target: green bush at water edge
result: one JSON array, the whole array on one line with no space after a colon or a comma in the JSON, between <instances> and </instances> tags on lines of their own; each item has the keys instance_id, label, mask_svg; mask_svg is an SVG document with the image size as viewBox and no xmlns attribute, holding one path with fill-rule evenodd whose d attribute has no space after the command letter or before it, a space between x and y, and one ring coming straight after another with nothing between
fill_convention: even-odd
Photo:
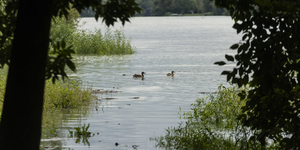
<instances>
[{"instance_id":1,"label":"green bush at water edge","mask_svg":"<svg viewBox=\"0 0 300 150\"><path fill-rule=\"evenodd\" d=\"M52 21L50 36L51 41L50 44L50 53L53 49L54 43L63 41L64 40L67 44L67 46L72 46L72 47L76 54L85 54L108 55L113 55L132 54L135 52L135 48L131 46L131 41L126 38L122 29L113 31L107 27L103 34L100 29L96 29L93 31L85 29L80 29L78 18L76 15L72 15L75 17L66 19L65 17L59 18L60 17L55 18L55 21Z\"/></svg>"},{"instance_id":2,"label":"green bush at water edge","mask_svg":"<svg viewBox=\"0 0 300 150\"><path fill-rule=\"evenodd\" d=\"M165 149L176 149L181 150L192 149L196 150L202 149L204 150L209 149L220 150L255 149L276 149L277 144L270 144L266 147L261 147L260 143L257 140L249 137L259 132L242 126L242 123L237 119L238 115L242 113L241 107L245 105L246 100L240 100L240 97L236 94L241 90L247 91L247 89L238 89L237 87L233 87L227 88L221 85L217 94L211 94L205 98L197 99L195 103L191 104L191 111L185 112L179 112L180 118L183 118L187 121L179 123L179 127L169 127L166 131L166 135L149 139L156 141L156 146Z\"/></svg>"},{"instance_id":3,"label":"green bush at water edge","mask_svg":"<svg viewBox=\"0 0 300 150\"><path fill-rule=\"evenodd\" d=\"M132 54L136 51L134 49L131 45L130 40L127 40L122 29L113 31L113 32L108 28L107 27L103 36L100 29L95 29L95 31L85 30L78 30L75 34L74 39L73 37L74 44L73 42L74 50L75 48L77 54L94 54L101 55Z\"/></svg>"},{"instance_id":4,"label":"green bush at water edge","mask_svg":"<svg viewBox=\"0 0 300 150\"><path fill-rule=\"evenodd\" d=\"M86 106L90 104L93 98L92 94L91 93L91 89L89 88L82 89L80 86L80 82L81 81L77 80L66 79L65 82L61 81L57 81L54 85L51 80L47 80L46 83L44 99L44 111L52 110L58 108L81 108L82 106ZM2 108L5 90L6 78L6 76L0 76L0 112L2 112Z\"/></svg>"}]
</instances>

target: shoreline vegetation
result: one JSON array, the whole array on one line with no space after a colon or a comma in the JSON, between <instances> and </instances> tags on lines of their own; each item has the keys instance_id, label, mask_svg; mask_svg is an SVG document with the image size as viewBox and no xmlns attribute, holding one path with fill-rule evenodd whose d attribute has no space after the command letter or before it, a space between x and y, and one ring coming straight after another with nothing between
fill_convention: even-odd
<instances>
[{"instance_id":1,"label":"shoreline vegetation","mask_svg":"<svg viewBox=\"0 0 300 150\"><path fill-rule=\"evenodd\" d=\"M185 121L180 122L177 127L167 127L165 136L153 137L149 140L156 142L156 147L164 149L197 149L201 146L201 149L215 149L234 150L251 148L249 149L279 149L279 143L270 142L264 147L255 139L250 136L257 134L259 131L253 129L253 130L242 125L242 122L237 119L240 114L242 114L242 106L245 106L247 100L243 100L237 95L241 91L248 92L249 88L238 88L235 86L227 87L220 85L217 94L210 94L205 98L196 99L195 103L191 104L191 110L186 112L179 111L179 115L180 119L184 119Z\"/></svg>"},{"instance_id":2,"label":"shoreline vegetation","mask_svg":"<svg viewBox=\"0 0 300 150\"><path fill-rule=\"evenodd\" d=\"M77 79L65 79L64 81L58 80L54 85L51 80L47 80L46 83L45 87L44 104L44 111L59 108L67 109L80 108L83 106L87 106L91 103L93 99L92 90L91 88L87 87L82 88L81 84L82 86L81 80ZM5 90L6 78L6 76L2 75L0 75L0 112L2 112L2 108Z\"/></svg>"},{"instance_id":3,"label":"shoreline vegetation","mask_svg":"<svg viewBox=\"0 0 300 150\"><path fill-rule=\"evenodd\" d=\"M105 31L102 31L99 29L90 30L86 29L81 29L84 25L79 25L80 18L78 12L72 9L70 15L68 18L62 17L57 17L52 21L50 34L51 43L50 41L50 48L49 53L53 52L54 46L57 42L65 42L67 47L71 46L75 53L75 54L90 55L90 54L95 55L120 55L135 54L136 48L131 45L131 41L125 36L123 28L117 29L113 31L108 27L105 28Z\"/></svg>"},{"instance_id":4,"label":"shoreline vegetation","mask_svg":"<svg viewBox=\"0 0 300 150\"><path fill-rule=\"evenodd\" d=\"M64 112L68 112L68 117L72 117L72 114L78 113L76 114L81 114L86 115L91 109L84 109L84 108L93 106L93 102L94 98L91 92L93 90L88 87L83 85L79 79L65 79L65 81L57 81L54 85L51 80L46 80L44 100L43 117L43 121L42 136L43 138L51 136L55 136L57 132L56 129L62 122ZM0 113L2 113L2 109L5 90L6 76L0 74Z\"/></svg>"}]
</instances>

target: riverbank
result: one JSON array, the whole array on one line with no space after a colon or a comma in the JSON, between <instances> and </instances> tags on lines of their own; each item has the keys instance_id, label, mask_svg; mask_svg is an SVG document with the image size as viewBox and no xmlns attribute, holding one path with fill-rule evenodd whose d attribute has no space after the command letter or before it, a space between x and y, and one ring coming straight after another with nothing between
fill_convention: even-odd
<instances>
[{"instance_id":1,"label":"riverbank","mask_svg":"<svg viewBox=\"0 0 300 150\"><path fill-rule=\"evenodd\" d=\"M46 81L44 100L44 112L46 111L58 109L77 109L91 104L93 97L91 93L91 88L87 87L86 87L82 89L81 82L80 80L76 79L69 79L65 80L65 82L61 81L57 81L54 85L51 80ZM0 75L0 114L2 111L2 109L5 91L6 80L6 76L2 75Z\"/></svg>"}]
</instances>

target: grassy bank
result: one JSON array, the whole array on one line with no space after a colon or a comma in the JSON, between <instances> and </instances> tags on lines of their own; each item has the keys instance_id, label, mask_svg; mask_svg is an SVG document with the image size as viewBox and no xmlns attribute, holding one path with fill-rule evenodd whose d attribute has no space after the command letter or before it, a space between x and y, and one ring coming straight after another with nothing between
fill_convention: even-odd
<instances>
[{"instance_id":1,"label":"grassy bank","mask_svg":"<svg viewBox=\"0 0 300 150\"><path fill-rule=\"evenodd\" d=\"M229 150L248 149L276 149L276 144L270 144L263 148L258 141L250 137L258 132L242 126L241 122L237 118L242 112L241 108L245 105L246 101L239 99L241 98L237 95L239 90L243 90L247 91L247 89L239 89L236 87L227 88L221 85L217 94L212 94L205 98L198 99L195 103L191 104L191 110L187 112L179 112L181 118L186 119L177 126L179 127L169 127L166 131L166 135L150 139L156 142L156 146L161 148L168 149L201 149Z\"/></svg>"},{"instance_id":2,"label":"grassy bank","mask_svg":"<svg viewBox=\"0 0 300 150\"><path fill-rule=\"evenodd\" d=\"M44 100L44 113L45 115L45 111L53 110L62 108L64 109L73 108L71 109L76 109L80 108L84 106L88 106L92 101L93 98L91 94L91 89L87 88L83 89L80 86L80 80L73 80L69 79L64 81L66 82L58 81L54 84L53 85L51 80L46 81ZM1 75L0 78L0 113L2 112L2 108L4 96L6 80L6 76Z\"/></svg>"}]
</instances>

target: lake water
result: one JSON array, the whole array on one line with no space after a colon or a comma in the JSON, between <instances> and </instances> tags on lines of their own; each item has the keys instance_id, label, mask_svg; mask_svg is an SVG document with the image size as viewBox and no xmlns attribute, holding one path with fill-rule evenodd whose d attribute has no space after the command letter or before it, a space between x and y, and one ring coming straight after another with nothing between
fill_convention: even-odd
<instances>
[{"instance_id":1,"label":"lake water","mask_svg":"<svg viewBox=\"0 0 300 150\"><path fill-rule=\"evenodd\" d=\"M228 49L231 45L238 42L241 38L232 27L234 22L230 17L220 16L203 17L137 17L132 19L130 23L126 23L124 29L125 35L131 39L132 45L136 47L136 53L132 55L120 56L84 56L76 57L78 72L71 76L78 76L94 89L121 91L117 93L97 94L99 98L97 108L93 109L88 117L80 118L80 125L90 124L89 131L97 134L89 139L90 147L82 143L75 143L75 139L70 138L52 139L61 141L63 149L83 150L88 149L113 150L128 149L134 149L132 145L139 145L136 149L143 150L152 150L157 149L154 142L149 140L150 137L160 136L165 134L165 129L172 126L177 126L179 121L183 121L178 118L179 106L184 111L189 110L191 104L198 98L206 96L198 92L215 92L221 83L227 85L225 77L219 74L224 70L231 70L235 65L233 64L221 67L213 64L215 61L225 60L224 54L233 54L236 52ZM81 20L86 22L83 28L91 29L100 28L104 31L105 26L101 21L97 22L92 18L85 18ZM78 126L78 120L70 120L64 122L64 128ZM143 71L146 72L144 79L133 79L132 74L139 74ZM175 77L168 77L166 74L172 71L175 71ZM120 29L121 23L115 25L114 29ZM107 100L105 98L116 98ZM116 141L119 145L115 146ZM68 132L68 129L62 132Z\"/></svg>"}]
</instances>

